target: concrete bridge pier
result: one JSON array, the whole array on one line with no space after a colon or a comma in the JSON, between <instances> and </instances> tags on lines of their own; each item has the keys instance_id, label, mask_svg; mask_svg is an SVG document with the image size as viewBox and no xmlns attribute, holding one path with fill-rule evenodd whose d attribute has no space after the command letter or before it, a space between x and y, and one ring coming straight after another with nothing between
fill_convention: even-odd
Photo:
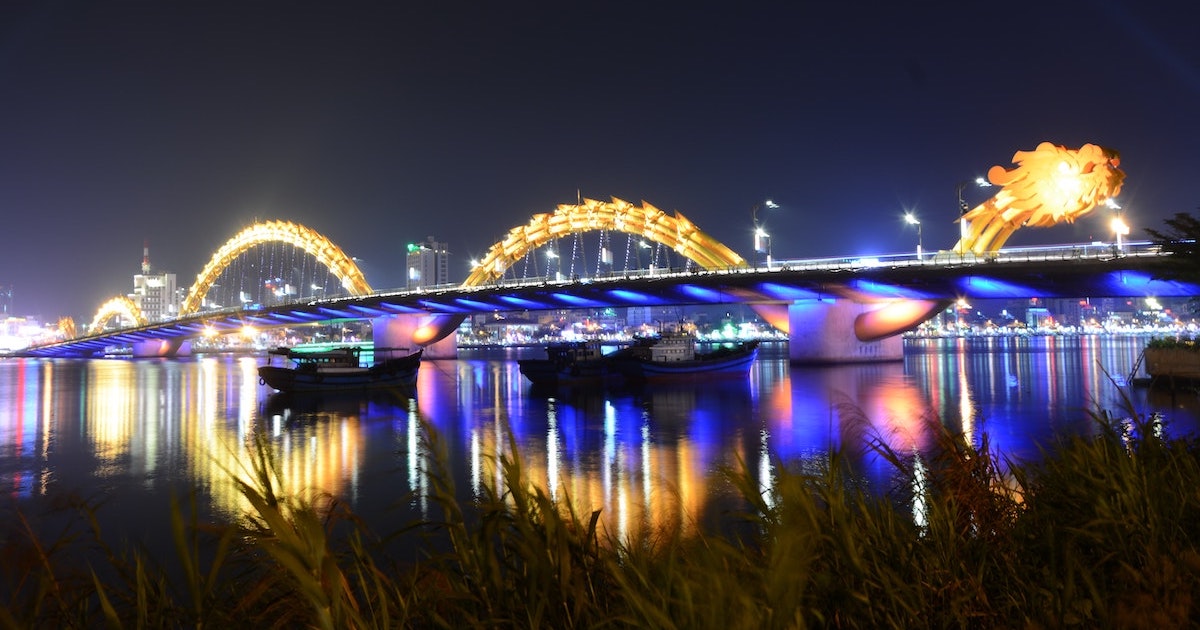
<instances>
[{"instance_id":1,"label":"concrete bridge pier","mask_svg":"<svg viewBox=\"0 0 1200 630\"><path fill-rule=\"evenodd\" d=\"M386 348L405 349L413 351L424 346L424 359L457 359L456 330L459 324L465 319L465 315L439 315L397 314L372 319L372 337L375 348Z\"/></svg>"},{"instance_id":2,"label":"concrete bridge pier","mask_svg":"<svg viewBox=\"0 0 1200 630\"><path fill-rule=\"evenodd\" d=\"M803 364L830 364L898 361L903 360L903 340L899 334L868 342L860 341L855 332L855 323L859 316L873 312L882 306L875 304L860 304L850 300L830 298L818 298L796 301L788 305L787 310L789 330L789 358L792 363Z\"/></svg>"},{"instance_id":3,"label":"concrete bridge pier","mask_svg":"<svg viewBox=\"0 0 1200 630\"><path fill-rule=\"evenodd\" d=\"M171 338L173 339L151 340L137 342L132 345L132 357L137 358L148 358L185 356L190 354L191 345L190 341L186 343L184 338Z\"/></svg>"}]
</instances>

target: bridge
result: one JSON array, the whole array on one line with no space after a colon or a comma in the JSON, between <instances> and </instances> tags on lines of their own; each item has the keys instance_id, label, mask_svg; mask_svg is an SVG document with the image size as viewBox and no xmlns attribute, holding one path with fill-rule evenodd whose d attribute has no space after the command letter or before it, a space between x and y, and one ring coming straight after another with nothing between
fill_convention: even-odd
<instances>
[{"instance_id":1,"label":"bridge","mask_svg":"<svg viewBox=\"0 0 1200 630\"><path fill-rule=\"evenodd\" d=\"M411 291L374 291L352 259L322 235L306 227L282 221L256 223L227 241L198 275L176 317L151 323L126 296L104 303L86 333L25 350L25 356L91 356L114 346L132 346L137 357L178 354L188 339L208 333L344 319L371 319L375 345L382 347L425 347L427 357L455 356L454 331L472 313L658 305L747 304L789 337L793 361L893 360L901 354L898 334L916 327L959 298L1196 296L1196 286L1156 279L1165 257L1152 243L1006 249L1001 246L1018 227L1070 221L1117 194L1123 177L1114 153L1088 144L1076 152L1044 143L1036 151L1016 153L1017 170L994 167L988 177L1005 188L964 216L963 239L950 249L928 255L770 261L756 268L679 213L669 214L643 202L581 200L535 216L491 247L462 285ZM594 237L595 266L585 255L584 234ZM623 235L623 263L616 263ZM539 252L547 257L539 268Z\"/></svg>"},{"instance_id":2,"label":"bridge","mask_svg":"<svg viewBox=\"0 0 1200 630\"><path fill-rule=\"evenodd\" d=\"M1112 246L1074 245L1006 249L989 256L938 254L922 257L902 255L873 258L792 260L775 261L770 267L734 267L715 269L642 269L570 280L556 280L549 277L500 279L478 286L450 286L410 291L394 290L286 302L259 308L229 308L208 310L166 321L109 329L26 350L25 356L86 356L105 352L106 348L171 342L209 334L237 332L248 326L263 328L345 319L368 319L373 321L400 315L432 320L438 316L481 313L638 306L750 304L782 330L795 334L805 328L791 319L819 309L833 309L838 304L855 304L854 315L891 305L933 302L944 306L959 298L1183 297L1197 295L1200 288L1190 284L1155 278L1166 257L1153 244L1134 242L1117 251Z\"/></svg>"}]
</instances>

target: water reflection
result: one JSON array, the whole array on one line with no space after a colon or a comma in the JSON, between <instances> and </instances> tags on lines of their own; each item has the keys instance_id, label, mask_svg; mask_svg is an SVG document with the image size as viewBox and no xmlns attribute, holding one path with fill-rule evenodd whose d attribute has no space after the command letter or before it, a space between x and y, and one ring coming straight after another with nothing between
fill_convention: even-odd
<instances>
[{"instance_id":1,"label":"water reflection","mask_svg":"<svg viewBox=\"0 0 1200 630\"><path fill-rule=\"evenodd\" d=\"M1184 433L1196 427L1195 398L1185 397L1174 405L1162 399L1163 392L1130 387L1130 376L1145 339L1085 336L1081 337L986 338L914 341L905 359L905 371L924 387L932 411L950 428L970 436L977 444L980 434L986 431L994 446L1007 453L1024 457L1037 457L1040 447L1051 443L1056 435L1064 433L1091 433L1095 428L1089 414L1102 410L1121 416L1129 415L1129 408L1144 413L1154 410L1170 411L1167 415Z\"/></svg>"},{"instance_id":2,"label":"water reflection","mask_svg":"<svg viewBox=\"0 0 1200 630\"><path fill-rule=\"evenodd\" d=\"M283 492L332 494L346 500L381 530L412 517L438 518L427 499L434 456L420 436L425 421L441 436L453 481L466 501L503 482L499 458L520 454L526 481L585 514L600 509L604 526L622 536L650 527L687 532L736 504L730 487L716 475L721 468L746 465L763 490L771 486L779 465L822 466L832 448L841 449L866 480L891 481L891 469L865 446L875 438L902 455L927 451L938 422L978 443L984 433L1001 451L1030 457L1058 431L1091 432L1084 410L1097 406L1115 410L1127 395L1141 410L1158 410L1183 429L1195 430L1196 395L1129 389L1112 375L1128 375L1143 340L1070 339L959 339L913 343L903 363L813 368L789 366L784 351L762 353L745 382L623 390L569 389L534 393L517 370L517 353L468 355L456 361L426 361L422 366L414 398L387 393L370 396L277 396L257 382L257 358L224 356L174 361L0 360L0 484L8 495L22 501L70 490L109 497L128 521L154 511L165 513L169 493L199 486L211 510L230 516L247 508L229 478L248 469L246 445L258 431L267 437L280 467Z\"/></svg>"}]
</instances>

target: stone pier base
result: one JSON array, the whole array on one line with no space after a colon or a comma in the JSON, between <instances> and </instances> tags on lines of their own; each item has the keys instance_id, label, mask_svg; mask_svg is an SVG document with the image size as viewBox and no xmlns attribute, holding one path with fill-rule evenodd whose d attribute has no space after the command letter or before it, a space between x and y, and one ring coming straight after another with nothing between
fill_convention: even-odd
<instances>
[{"instance_id":1,"label":"stone pier base","mask_svg":"<svg viewBox=\"0 0 1200 630\"><path fill-rule=\"evenodd\" d=\"M372 337L376 350L388 348L398 352L402 351L413 352L424 346L424 359L457 359L456 329L462 318L458 316L399 314L372 319ZM430 343L420 343L432 338L437 340Z\"/></svg>"},{"instance_id":2,"label":"stone pier base","mask_svg":"<svg viewBox=\"0 0 1200 630\"><path fill-rule=\"evenodd\" d=\"M855 334L855 318L861 314L877 309L878 305L859 304L852 301L828 298L796 301L788 306L789 336L789 356L791 362L801 364L833 364L899 361L903 359L903 341L900 335L869 342L859 341Z\"/></svg>"}]
</instances>

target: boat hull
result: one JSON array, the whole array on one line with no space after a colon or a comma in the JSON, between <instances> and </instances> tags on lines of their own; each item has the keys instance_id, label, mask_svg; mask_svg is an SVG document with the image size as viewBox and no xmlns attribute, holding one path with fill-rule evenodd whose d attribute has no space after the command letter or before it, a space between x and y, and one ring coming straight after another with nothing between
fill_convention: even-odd
<instances>
[{"instance_id":1,"label":"boat hull","mask_svg":"<svg viewBox=\"0 0 1200 630\"><path fill-rule=\"evenodd\" d=\"M282 392L309 392L364 391L393 388L401 388L411 391L415 386L420 364L420 352L407 357L386 360L370 367L355 367L314 370L267 365L257 368L261 383Z\"/></svg>"},{"instance_id":2,"label":"boat hull","mask_svg":"<svg viewBox=\"0 0 1200 630\"><path fill-rule=\"evenodd\" d=\"M620 378L620 373L610 368L609 362L603 359L565 364L548 359L523 359L518 361L520 371L534 386L604 385L614 378Z\"/></svg>"},{"instance_id":3,"label":"boat hull","mask_svg":"<svg viewBox=\"0 0 1200 630\"><path fill-rule=\"evenodd\" d=\"M600 342L595 340L580 342L570 342L550 345L546 347L547 358L535 359L523 359L518 361L520 371L534 386L541 387L604 385L612 378L620 378L620 374L612 367L612 355L605 355L602 351Z\"/></svg>"},{"instance_id":4,"label":"boat hull","mask_svg":"<svg viewBox=\"0 0 1200 630\"><path fill-rule=\"evenodd\" d=\"M756 344L709 357L699 356L693 360L671 361L653 361L642 358L630 358L621 360L618 365L627 379L634 382L658 383L663 382L701 382L722 379L747 378L750 369L757 357L758 349Z\"/></svg>"}]
</instances>

